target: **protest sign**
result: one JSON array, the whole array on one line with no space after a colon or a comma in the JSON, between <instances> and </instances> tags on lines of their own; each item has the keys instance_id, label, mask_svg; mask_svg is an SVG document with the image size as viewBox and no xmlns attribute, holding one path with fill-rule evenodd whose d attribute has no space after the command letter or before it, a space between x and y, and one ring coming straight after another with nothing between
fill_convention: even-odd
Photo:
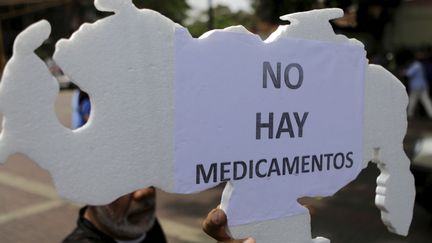
<instances>
[{"instance_id":1,"label":"protest sign","mask_svg":"<svg viewBox=\"0 0 432 243\"><path fill-rule=\"evenodd\" d=\"M4 116L4 125L1 137L0 158L3 163L11 153L22 152L51 172L60 195L73 201L91 204L105 204L131 191L148 186L156 186L168 192L191 193L210 188L222 182L228 182L222 198L222 207L228 215L230 230L235 237L252 236L263 242L303 242L311 240L309 213L296 201L301 196L329 196L351 181L370 160L378 164L382 173L378 179L376 204L382 211L383 222L395 233L407 234L412 215L414 186L408 160L401 147L406 127L406 92L396 78L379 66L367 65L363 44L335 34L327 20L343 15L340 9L329 9L289 15L293 25L282 26L265 42L239 26L210 32L198 39L191 38L187 30L154 11L136 9L130 1L95 1L98 9L116 13L93 24L85 24L67 40L57 42L54 59L79 87L89 94L93 106L89 122L82 128L72 131L60 125L52 109L59 86L34 51L49 36L50 26L45 20L32 25L17 37L14 48L14 55L5 68L0 90L0 109ZM320 238L315 242L325 242Z\"/></svg>"}]
</instances>

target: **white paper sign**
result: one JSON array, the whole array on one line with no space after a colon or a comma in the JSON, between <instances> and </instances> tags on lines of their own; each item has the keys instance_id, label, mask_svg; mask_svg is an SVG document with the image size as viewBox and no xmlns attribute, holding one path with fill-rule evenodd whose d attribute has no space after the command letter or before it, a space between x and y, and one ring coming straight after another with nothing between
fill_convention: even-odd
<instances>
[{"instance_id":1,"label":"white paper sign","mask_svg":"<svg viewBox=\"0 0 432 243\"><path fill-rule=\"evenodd\" d=\"M176 64L175 97L176 111L174 157L175 161L176 191L187 193L205 189L225 181L234 181L238 190L242 190L241 198L230 198L235 201L228 212L235 215L229 223L235 225L300 213L296 200L303 196L322 196L331 195L356 177L363 166L362 153L362 123L363 97L363 85L366 62L364 49L359 45L340 44L294 39L284 39L270 43L264 43L255 35L232 32L214 32L204 39L192 39L186 31L178 30L176 34ZM243 211L254 207L242 207L243 202L255 202L269 206L269 210L257 210L253 214Z\"/></svg>"}]
</instances>

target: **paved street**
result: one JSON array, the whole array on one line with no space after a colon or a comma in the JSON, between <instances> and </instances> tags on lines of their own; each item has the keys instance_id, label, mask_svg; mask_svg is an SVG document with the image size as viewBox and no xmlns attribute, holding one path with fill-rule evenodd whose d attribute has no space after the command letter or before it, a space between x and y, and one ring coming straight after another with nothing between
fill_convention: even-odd
<instances>
[{"instance_id":1,"label":"paved street","mask_svg":"<svg viewBox=\"0 0 432 243\"><path fill-rule=\"evenodd\" d=\"M74 227L78 211L81 206L68 203L58 198L48 173L40 168L32 161L22 155L14 155L4 165L0 166L0 242L11 243L32 243L36 242L49 243L60 242ZM357 180L337 193L334 197L323 199L304 199L303 201L310 205L312 216L312 230L314 236L324 236L331 239L333 243L374 243L400 243L404 242L421 243L427 243L432 242L432 217L422 206L416 205L410 235L406 238L389 233L381 222L379 210L374 206L374 200L375 180L379 172L373 164L366 168ZM201 232L200 224L207 212L219 203L222 187L218 187L195 195L172 195L162 192L158 192L158 215L171 243L195 243L215 242ZM418 137L426 135L432 130L432 121L422 120L412 120L405 141L405 147L409 156L411 156L414 142ZM58 117L61 123L68 127L70 126L70 104L71 92L63 91L59 97L56 106Z\"/></svg>"}]
</instances>

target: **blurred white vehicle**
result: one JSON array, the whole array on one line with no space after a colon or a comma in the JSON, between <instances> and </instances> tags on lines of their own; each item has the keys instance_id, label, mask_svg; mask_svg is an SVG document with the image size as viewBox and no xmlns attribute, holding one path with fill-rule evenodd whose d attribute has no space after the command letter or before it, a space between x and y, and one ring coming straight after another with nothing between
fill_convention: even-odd
<instances>
[{"instance_id":1,"label":"blurred white vehicle","mask_svg":"<svg viewBox=\"0 0 432 243\"><path fill-rule=\"evenodd\" d=\"M412 171L415 177L415 181L416 187L417 192L416 201L425 208L432 213L432 135L428 135L419 139L415 144L413 157L412 164Z\"/></svg>"},{"instance_id":2,"label":"blurred white vehicle","mask_svg":"<svg viewBox=\"0 0 432 243\"><path fill-rule=\"evenodd\" d=\"M425 137L418 140L415 145L414 150L414 154L412 162L413 166L418 167L422 169L427 170L432 172L432 135Z\"/></svg>"}]
</instances>

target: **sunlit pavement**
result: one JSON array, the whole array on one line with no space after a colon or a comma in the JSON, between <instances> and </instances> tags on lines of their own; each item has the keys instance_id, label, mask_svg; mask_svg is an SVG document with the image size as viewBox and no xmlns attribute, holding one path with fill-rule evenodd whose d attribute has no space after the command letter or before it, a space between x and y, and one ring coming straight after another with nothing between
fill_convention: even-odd
<instances>
[{"instance_id":1,"label":"sunlit pavement","mask_svg":"<svg viewBox=\"0 0 432 243\"><path fill-rule=\"evenodd\" d=\"M74 228L79 206L65 202L58 198L48 173L41 169L32 161L21 155L15 155L9 159L5 165L0 166L0 242L10 243L59 242ZM432 225L431 215L421 207L416 205L414 213L414 218L409 236L405 238L389 233L381 222L379 211L374 205L375 180L379 172L374 165L370 165L367 169L363 171L357 180L337 193L334 197L321 199L316 198L303 200L308 206L312 213L312 230L313 236L324 236L331 239L333 243L343 243L356 242L360 243L379 242L387 243L406 242L425 243L432 242ZM202 233L200 227L201 222L208 212L219 203L222 186L199 194L189 195L173 195L162 192L158 192L158 214L161 222L171 243L201 242L215 242ZM405 148L411 157L416 138L432 133L432 121L424 119L410 120L409 128L405 141ZM70 102L71 92L61 92L56 107L59 120L66 126L70 126Z\"/></svg>"}]
</instances>

